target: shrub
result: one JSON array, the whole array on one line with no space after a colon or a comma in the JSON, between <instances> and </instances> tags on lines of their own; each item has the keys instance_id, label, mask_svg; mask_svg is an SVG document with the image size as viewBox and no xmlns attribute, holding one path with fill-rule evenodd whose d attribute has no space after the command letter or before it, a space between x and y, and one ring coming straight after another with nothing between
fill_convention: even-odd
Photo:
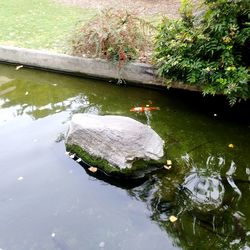
<instances>
[{"instance_id":1,"label":"shrub","mask_svg":"<svg viewBox=\"0 0 250 250\"><path fill-rule=\"evenodd\" d=\"M113 61L127 61L137 59L147 53L152 45L151 40L153 27L148 23L132 14L125 11L115 11L111 9L104 11L86 24L80 23L78 24L71 40L72 55L104 58Z\"/></svg>"},{"instance_id":2,"label":"shrub","mask_svg":"<svg viewBox=\"0 0 250 250\"><path fill-rule=\"evenodd\" d=\"M169 77L173 80L181 80L189 84L195 84L201 87L203 94L223 94L227 96L231 105L242 99L247 100L250 96L250 89L249 82L250 78L249 71L249 60L250 56L249 52L250 44L250 24L249 17L250 13L249 4L249 0L204 0L202 11L200 17L194 15L192 9L191 3L186 0L182 4L180 20L169 20L165 18L159 26L156 40L154 58L160 75L164 77Z\"/></svg>"}]
</instances>

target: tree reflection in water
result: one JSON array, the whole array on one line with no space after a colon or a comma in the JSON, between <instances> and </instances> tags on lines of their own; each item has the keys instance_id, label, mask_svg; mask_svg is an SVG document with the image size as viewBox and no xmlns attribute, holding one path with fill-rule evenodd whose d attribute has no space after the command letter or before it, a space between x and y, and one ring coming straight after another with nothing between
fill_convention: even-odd
<instances>
[{"instance_id":1,"label":"tree reflection in water","mask_svg":"<svg viewBox=\"0 0 250 250\"><path fill-rule=\"evenodd\" d=\"M151 177L150 179L140 186L128 191L130 195L146 203L151 213L151 219L154 221L173 238L174 244L185 249L243 249L249 245L249 225L246 224L246 216L243 212L239 211L239 203L247 201L242 201L225 177L221 177L218 172L211 173L211 168L209 171L209 165L214 164L215 157L208 156L207 165L206 171L193 168L187 175L180 176L175 173L158 173ZM243 188L249 188L249 181L235 180L235 184ZM174 223L170 222L169 218L172 214L179 219ZM224 165L226 161L221 161L221 158L217 158L217 162ZM182 178L182 183L179 182Z\"/></svg>"}]
</instances>

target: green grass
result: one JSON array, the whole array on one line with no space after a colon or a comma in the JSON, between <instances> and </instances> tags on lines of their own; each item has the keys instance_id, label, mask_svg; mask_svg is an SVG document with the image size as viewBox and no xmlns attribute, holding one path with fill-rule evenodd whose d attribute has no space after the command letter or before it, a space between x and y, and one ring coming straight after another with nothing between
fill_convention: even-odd
<instances>
[{"instance_id":1,"label":"green grass","mask_svg":"<svg viewBox=\"0 0 250 250\"><path fill-rule=\"evenodd\" d=\"M5 45L11 45L20 47L53 50L60 52L64 52L66 49L68 39L75 25L79 20L86 21L90 20L96 12L96 11L61 5L50 0L0 0L0 44Z\"/></svg>"}]
</instances>

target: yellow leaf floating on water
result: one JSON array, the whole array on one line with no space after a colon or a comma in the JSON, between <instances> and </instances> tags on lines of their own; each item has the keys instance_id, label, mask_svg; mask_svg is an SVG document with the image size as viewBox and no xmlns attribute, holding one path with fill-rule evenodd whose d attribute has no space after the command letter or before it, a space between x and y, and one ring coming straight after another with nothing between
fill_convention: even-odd
<instances>
[{"instance_id":1,"label":"yellow leaf floating on water","mask_svg":"<svg viewBox=\"0 0 250 250\"><path fill-rule=\"evenodd\" d=\"M229 144L228 147L230 148L234 148L234 144Z\"/></svg>"},{"instance_id":2,"label":"yellow leaf floating on water","mask_svg":"<svg viewBox=\"0 0 250 250\"><path fill-rule=\"evenodd\" d=\"M94 173L97 172L97 168L92 166L88 168L89 171Z\"/></svg>"},{"instance_id":3,"label":"yellow leaf floating on water","mask_svg":"<svg viewBox=\"0 0 250 250\"><path fill-rule=\"evenodd\" d=\"M170 170L172 166L172 161L171 160L167 160L166 163L167 164L163 166L165 169Z\"/></svg>"},{"instance_id":4,"label":"yellow leaf floating on water","mask_svg":"<svg viewBox=\"0 0 250 250\"><path fill-rule=\"evenodd\" d=\"M18 65L20 66L16 66L16 70L18 70L24 67L22 66L24 65Z\"/></svg>"},{"instance_id":5,"label":"yellow leaf floating on water","mask_svg":"<svg viewBox=\"0 0 250 250\"><path fill-rule=\"evenodd\" d=\"M167 164L168 166L172 165L172 161L171 160L167 160Z\"/></svg>"},{"instance_id":6,"label":"yellow leaf floating on water","mask_svg":"<svg viewBox=\"0 0 250 250\"><path fill-rule=\"evenodd\" d=\"M177 221L177 217L176 217L173 215L172 214L169 218L170 222L174 223L175 222Z\"/></svg>"}]
</instances>

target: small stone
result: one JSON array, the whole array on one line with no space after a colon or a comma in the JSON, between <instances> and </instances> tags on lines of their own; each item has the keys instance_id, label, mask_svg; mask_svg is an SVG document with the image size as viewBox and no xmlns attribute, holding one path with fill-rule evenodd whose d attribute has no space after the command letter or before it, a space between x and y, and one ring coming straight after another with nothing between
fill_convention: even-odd
<instances>
[{"instance_id":1,"label":"small stone","mask_svg":"<svg viewBox=\"0 0 250 250\"><path fill-rule=\"evenodd\" d=\"M97 172L97 168L92 166L88 168L89 171L94 173Z\"/></svg>"},{"instance_id":2,"label":"small stone","mask_svg":"<svg viewBox=\"0 0 250 250\"><path fill-rule=\"evenodd\" d=\"M170 222L174 223L175 222L178 220L177 217L176 217L173 215L172 214L169 218Z\"/></svg>"}]
</instances>

